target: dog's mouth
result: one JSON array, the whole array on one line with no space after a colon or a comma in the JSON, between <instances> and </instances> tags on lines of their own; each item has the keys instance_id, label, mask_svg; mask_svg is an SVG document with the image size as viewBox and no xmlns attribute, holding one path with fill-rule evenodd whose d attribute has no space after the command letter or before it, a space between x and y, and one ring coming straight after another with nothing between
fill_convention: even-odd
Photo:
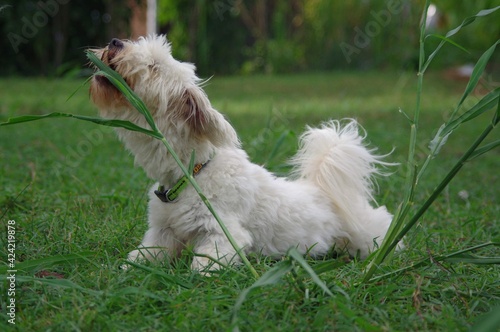
<instances>
[{"instance_id":1,"label":"dog's mouth","mask_svg":"<svg viewBox=\"0 0 500 332\"><path fill-rule=\"evenodd\" d=\"M122 51L124 47L124 43L119 39L113 38L103 52L102 51L101 61L107 65L112 69L116 71L117 67L117 61L115 61L116 56ZM101 84L112 85L107 78L101 75L95 75L95 79Z\"/></svg>"}]
</instances>

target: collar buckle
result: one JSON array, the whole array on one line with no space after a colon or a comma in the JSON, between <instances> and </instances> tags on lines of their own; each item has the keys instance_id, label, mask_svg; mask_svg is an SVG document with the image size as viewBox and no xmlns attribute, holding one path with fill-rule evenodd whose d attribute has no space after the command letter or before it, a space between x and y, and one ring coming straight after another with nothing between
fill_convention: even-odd
<instances>
[{"instance_id":1,"label":"collar buckle","mask_svg":"<svg viewBox=\"0 0 500 332\"><path fill-rule=\"evenodd\" d=\"M170 203L175 201L176 199L171 200L169 197L169 195L170 189L164 189L164 186L160 185L158 189L154 191L155 195L163 202L166 203Z\"/></svg>"},{"instance_id":2,"label":"collar buckle","mask_svg":"<svg viewBox=\"0 0 500 332\"><path fill-rule=\"evenodd\" d=\"M164 185L159 185L158 189L154 191L155 195L164 203L171 203L177 201L179 195L187 186L189 182L188 177L184 176L171 188L165 189ZM196 176L206 165L210 160L202 164L195 164L193 171L193 176Z\"/></svg>"}]
</instances>

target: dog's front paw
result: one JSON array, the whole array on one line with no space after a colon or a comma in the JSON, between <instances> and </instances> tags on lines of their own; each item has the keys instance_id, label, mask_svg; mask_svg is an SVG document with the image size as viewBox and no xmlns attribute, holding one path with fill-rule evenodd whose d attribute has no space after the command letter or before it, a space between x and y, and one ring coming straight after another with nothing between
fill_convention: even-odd
<instances>
[{"instance_id":1,"label":"dog's front paw","mask_svg":"<svg viewBox=\"0 0 500 332\"><path fill-rule=\"evenodd\" d=\"M137 249L138 250L134 250L128 254L127 261L126 263L121 265L120 268L122 270L126 270L130 268L132 266L127 262L137 262L137 263L145 260L145 256L141 253L141 251Z\"/></svg>"},{"instance_id":2,"label":"dog's front paw","mask_svg":"<svg viewBox=\"0 0 500 332\"><path fill-rule=\"evenodd\" d=\"M195 256L193 259L191 266L192 270L201 271L211 269L214 264L214 262L210 259L206 257Z\"/></svg>"},{"instance_id":3,"label":"dog's front paw","mask_svg":"<svg viewBox=\"0 0 500 332\"><path fill-rule=\"evenodd\" d=\"M211 276L213 271L221 270L224 266L218 263L213 259L208 257L202 256L195 256L193 259L191 266L191 270L198 271L201 275L206 276Z\"/></svg>"},{"instance_id":4,"label":"dog's front paw","mask_svg":"<svg viewBox=\"0 0 500 332\"><path fill-rule=\"evenodd\" d=\"M143 253L138 249L131 251L128 255L127 259L128 261L137 262L145 260L145 257Z\"/></svg>"},{"instance_id":5,"label":"dog's front paw","mask_svg":"<svg viewBox=\"0 0 500 332\"><path fill-rule=\"evenodd\" d=\"M119 267L120 270L127 271L131 266L127 263L123 264L122 263Z\"/></svg>"}]
</instances>

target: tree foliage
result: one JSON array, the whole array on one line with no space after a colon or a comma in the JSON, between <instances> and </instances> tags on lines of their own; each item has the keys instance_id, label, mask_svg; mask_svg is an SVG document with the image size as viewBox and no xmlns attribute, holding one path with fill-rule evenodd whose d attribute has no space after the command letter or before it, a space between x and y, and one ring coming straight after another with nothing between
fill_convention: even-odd
<instances>
[{"instance_id":1,"label":"tree foliage","mask_svg":"<svg viewBox=\"0 0 500 332\"><path fill-rule=\"evenodd\" d=\"M392 67L413 69L416 65L418 38L415 33L418 29L424 0L348 0L344 1L312 0L158 0L158 20L159 32L166 33L173 46L174 56L196 64L201 75L266 72L274 73L308 70L357 69ZM3 59L0 74L32 74L55 75L78 72L85 63L83 50L88 47L105 45L112 37L129 38L131 34L130 26L133 8L147 0L113 0L80 2L65 0L18 0L2 6L0 13L0 30L4 37L0 41ZM500 37L499 15L495 14L477 25L475 30L466 31L454 40L472 53L457 51L439 65L446 66L463 63L474 57L476 50L482 50ZM500 0L484 0L460 2L449 0L435 0L440 15L435 34L443 33L466 17L476 13L480 10L500 5Z\"/></svg>"}]
</instances>

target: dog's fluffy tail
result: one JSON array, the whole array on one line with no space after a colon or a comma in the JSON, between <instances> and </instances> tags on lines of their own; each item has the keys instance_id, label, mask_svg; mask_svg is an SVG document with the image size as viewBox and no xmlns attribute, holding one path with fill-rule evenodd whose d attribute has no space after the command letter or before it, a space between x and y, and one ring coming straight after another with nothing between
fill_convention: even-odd
<instances>
[{"instance_id":1,"label":"dog's fluffy tail","mask_svg":"<svg viewBox=\"0 0 500 332\"><path fill-rule=\"evenodd\" d=\"M380 243L390 223L392 216L386 211L385 207L374 209L369 204L373 199L374 175L382 174L379 168L390 164L382 161L383 156L376 155L364 145L365 132L355 120L328 121L320 128L307 128L306 132L301 136L299 151L292 161L294 168L294 175L300 179L311 182L322 190L332 203L336 211L342 218L351 234L359 234L363 232L366 236L353 246L359 248L369 246L373 249L373 238L380 238L376 241Z\"/></svg>"}]
</instances>

